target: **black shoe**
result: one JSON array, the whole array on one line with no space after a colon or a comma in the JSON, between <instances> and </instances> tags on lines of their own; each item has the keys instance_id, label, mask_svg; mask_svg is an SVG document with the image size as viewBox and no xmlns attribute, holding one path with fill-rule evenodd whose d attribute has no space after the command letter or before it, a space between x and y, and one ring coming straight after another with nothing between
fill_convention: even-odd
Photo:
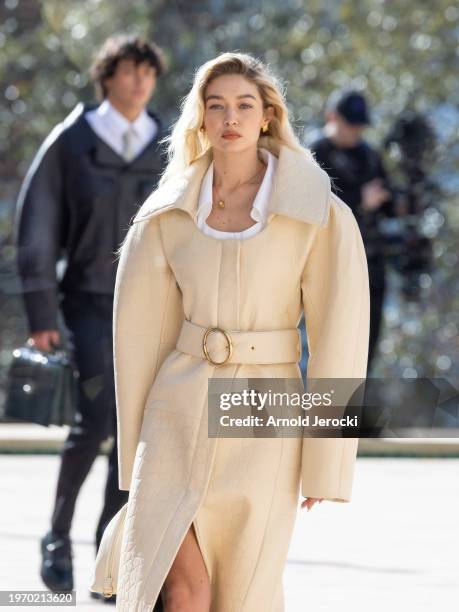
<instances>
[{"instance_id":1,"label":"black shoe","mask_svg":"<svg viewBox=\"0 0 459 612\"><path fill-rule=\"evenodd\" d=\"M41 551L42 559L40 575L47 588L54 592L67 592L73 590L73 573L71 544L69 536L59 536L50 531L41 540Z\"/></svg>"}]
</instances>

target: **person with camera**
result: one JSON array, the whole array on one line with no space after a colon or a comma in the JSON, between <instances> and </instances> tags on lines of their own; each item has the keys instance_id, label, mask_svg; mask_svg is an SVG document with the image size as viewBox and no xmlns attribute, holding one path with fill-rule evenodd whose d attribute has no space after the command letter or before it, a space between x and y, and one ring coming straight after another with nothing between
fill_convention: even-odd
<instances>
[{"instance_id":1,"label":"person with camera","mask_svg":"<svg viewBox=\"0 0 459 612\"><path fill-rule=\"evenodd\" d=\"M63 344L57 314L62 311L74 362L79 374L75 418L62 450L50 528L41 541L41 578L51 591L71 591L74 586L70 530L78 494L98 454L103 441L113 435L114 444L109 456L103 506L95 533L96 553L107 524L126 501L129 493L119 490L112 336L113 301L116 271L116 252L138 207L155 187L163 170L164 160L159 145L163 125L158 115L147 108L159 77L164 71L162 52L155 44L136 36L117 35L108 39L99 51L91 68L91 75L100 103L96 105L79 103L75 109L51 131L36 155L27 173L18 197L15 230L19 272L30 333L30 341L39 351L48 352ZM56 273L56 264L62 258L67 266L61 278Z\"/></svg>"},{"instance_id":2,"label":"person with camera","mask_svg":"<svg viewBox=\"0 0 459 612\"><path fill-rule=\"evenodd\" d=\"M364 242L369 272L371 304L368 370L374 357L380 332L386 283L384 244L384 240L379 228L379 219L384 216L394 216L395 212L394 192L391 187L380 155L363 137L364 130L371 122L367 101L361 92L354 90L335 90L328 98L325 111L325 124L321 135L308 144L314 155L316 160L329 175L332 180L332 190L350 206L357 220Z\"/></svg>"}]
</instances>

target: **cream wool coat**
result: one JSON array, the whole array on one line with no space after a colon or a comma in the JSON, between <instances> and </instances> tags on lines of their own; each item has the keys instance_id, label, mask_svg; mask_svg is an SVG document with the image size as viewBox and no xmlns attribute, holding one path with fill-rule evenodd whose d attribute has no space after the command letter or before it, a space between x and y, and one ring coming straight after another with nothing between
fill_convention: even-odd
<instances>
[{"instance_id":1,"label":"cream wool coat","mask_svg":"<svg viewBox=\"0 0 459 612\"><path fill-rule=\"evenodd\" d=\"M308 378L362 378L366 377L369 329L369 297L367 263L361 236L351 209L331 192L328 175L304 154L282 146L270 201L268 224L259 234L244 240L220 240L203 234L196 225L196 207L201 181L210 163L210 152L195 161L183 176L156 189L137 212L122 248L115 287L114 344L120 489L130 491L122 545L116 609L125 612L151 612L187 530L193 522L212 588L212 612L283 612L282 574L299 503L299 494L339 502L350 502L358 438L209 438L207 434L207 395L209 378L300 378L298 363L267 365L227 364L216 367L203 358L188 355L174 348L184 319L204 327L217 326L230 330L271 330L296 328L304 308L309 346Z\"/></svg>"}]
</instances>

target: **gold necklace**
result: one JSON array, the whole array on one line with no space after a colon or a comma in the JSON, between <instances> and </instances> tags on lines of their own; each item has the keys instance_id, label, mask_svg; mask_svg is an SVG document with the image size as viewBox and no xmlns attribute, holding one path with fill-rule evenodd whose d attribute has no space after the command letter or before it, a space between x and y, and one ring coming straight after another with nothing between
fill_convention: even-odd
<instances>
[{"instance_id":1,"label":"gold necklace","mask_svg":"<svg viewBox=\"0 0 459 612\"><path fill-rule=\"evenodd\" d=\"M248 183L258 176L265 168L266 167L264 163L262 161L262 168L254 175L246 181L240 184L239 187ZM220 209L224 209L225 207L225 202L219 197L218 197L218 201L217 205ZM213 184L213 186L217 193L217 197L219 195L217 186Z\"/></svg>"}]
</instances>

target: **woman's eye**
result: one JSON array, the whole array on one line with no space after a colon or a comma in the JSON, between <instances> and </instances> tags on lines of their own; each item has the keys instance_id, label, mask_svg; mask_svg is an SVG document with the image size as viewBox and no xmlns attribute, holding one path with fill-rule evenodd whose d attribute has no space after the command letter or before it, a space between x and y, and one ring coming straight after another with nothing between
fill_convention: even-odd
<instances>
[{"instance_id":1,"label":"woman's eye","mask_svg":"<svg viewBox=\"0 0 459 612\"><path fill-rule=\"evenodd\" d=\"M218 104L213 104L209 106L209 109L218 109L222 108L222 105ZM240 106L240 108L252 108L252 105L246 103L242 103Z\"/></svg>"}]
</instances>

